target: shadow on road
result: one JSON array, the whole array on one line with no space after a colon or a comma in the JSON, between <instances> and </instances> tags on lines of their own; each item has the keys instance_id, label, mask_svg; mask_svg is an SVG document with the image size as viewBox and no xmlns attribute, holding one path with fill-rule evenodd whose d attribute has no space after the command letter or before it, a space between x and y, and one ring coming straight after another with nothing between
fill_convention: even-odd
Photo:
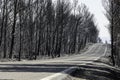
<instances>
[{"instance_id":1,"label":"shadow on road","mask_svg":"<svg viewBox=\"0 0 120 80\"><path fill-rule=\"evenodd\" d=\"M78 67L73 73L69 74L71 76L76 78L80 78L88 80L120 80L120 71L115 70L112 68L110 68L103 66L92 64L87 64L85 65L79 65L79 69ZM54 64L0 64L0 72L29 72L38 73L42 72L55 73L60 72L64 70L69 68L70 67L76 66L77 65L63 64L56 64L58 65Z\"/></svg>"},{"instance_id":2,"label":"shadow on road","mask_svg":"<svg viewBox=\"0 0 120 80\"><path fill-rule=\"evenodd\" d=\"M49 72L53 73L60 72L70 67L76 66L77 65L72 65L58 64L60 65L52 64L0 64L0 72Z\"/></svg>"},{"instance_id":3,"label":"shadow on road","mask_svg":"<svg viewBox=\"0 0 120 80\"><path fill-rule=\"evenodd\" d=\"M71 74L68 74L71 76L77 78L82 78L88 80L120 80L120 72L115 70L114 69L103 66L101 66L90 64L86 64L88 65L80 65L78 69ZM69 68L70 67L77 66L75 65L59 64L58 65L54 64L0 64L0 72L34 72L34 73L38 72L38 73L42 72L55 73L60 72L64 70Z\"/></svg>"}]
</instances>

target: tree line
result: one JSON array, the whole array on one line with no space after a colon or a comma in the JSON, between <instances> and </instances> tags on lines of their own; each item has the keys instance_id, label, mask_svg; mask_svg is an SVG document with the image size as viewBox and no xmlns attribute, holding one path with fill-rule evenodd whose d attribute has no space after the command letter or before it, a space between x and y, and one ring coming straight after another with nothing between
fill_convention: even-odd
<instances>
[{"instance_id":1,"label":"tree line","mask_svg":"<svg viewBox=\"0 0 120 80\"><path fill-rule=\"evenodd\" d=\"M79 5L77 0L73 0L73 4L68 0L57 0L54 2L51 0L0 0L0 59L14 59L14 58L20 61L22 59L29 59L29 60L33 59L37 59L41 57L45 56L53 58L58 57L65 54L72 54L77 53L86 46L87 43L96 43L98 38L98 31L97 26L94 19L94 15L90 13L88 8L83 4Z\"/></svg>"},{"instance_id":2,"label":"tree line","mask_svg":"<svg viewBox=\"0 0 120 80\"><path fill-rule=\"evenodd\" d=\"M109 30L111 34L111 50L112 48L111 53L111 58L113 65L114 66L116 66L120 67L120 16L119 18L120 14L120 1L118 0L107 0L105 4L104 4L106 11L106 15L108 19L110 24L109 25Z\"/></svg>"}]
</instances>

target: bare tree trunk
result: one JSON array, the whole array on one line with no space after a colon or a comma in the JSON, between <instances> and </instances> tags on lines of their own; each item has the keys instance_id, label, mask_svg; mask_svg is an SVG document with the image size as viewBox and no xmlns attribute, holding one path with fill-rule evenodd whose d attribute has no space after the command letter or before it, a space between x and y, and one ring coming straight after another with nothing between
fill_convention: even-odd
<instances>
[{"instance_id":1,"label":"bare tree trunk","mask_svg":"<svg viewBox=\"0 0 120 80\"><path fill-rule=\"evenodd\" d=\"M2 43L3 33L4 24L5 16L5 9L6 3L5 5L5 0L4 0L2 12L2 17L1 28L0 41L0 47Z\"/></svg>"},{"instance_id":2,"label":"bare tree trunk","mask_svg":"<svg viewBox=\"0 0 120 80\"><path fill-rule=\"evenodd\" d=\"M8 0L5 0L6 6L6 10L5 8L6 11L5 20L4 33L4 54L3 58L6 58L6 50L7 52L6 43L6 31L8 20L8 10L7 6Z\"/></svg>"},{"instance_id":3,"label":"bare tree trunk","mask_svg":"<svg viewBox=\"0 0 120 80\"><path fill-rule=\"evenodd\" d=\"M18 0L14 0L14 19L13 23L11 36L12 36L10 49L9 58L12 58L13 51L14 43L15 35L14 37L15 33L14 35L15 31L16 24L17 14L17 6Z\"/></svg>"},{"instance_id":4,"label":"bare tree trunk","mask_svg":"<svg viewBox=\"0 0 120 80\"><path fill-rule=\"evenodd\" d=\"M114 15L113 8L114 10L113 5L114 4L112 0L111 2L112 14L111 27L111 57L113 65L114 67L115 65L114 53L113 49L114 51L114 37L113 26L114 22L113 21L113 16L114 18L113 13Z\"/></svg>"},{"instance_id":5,"label":"bare tree trunk","mask_svg":"<svg viewBox=\"0 0 120 80\"><path fill-rule=\"evenodd\" d=\"M19 29L19 42L20 40L19 45L19 51L18 60L21 61L21 52L22 44L21 33L22 29L21 31L22 25L22 19L21 15L22 15L20 11L19 13L19 22L20 20L19 26L20 24Z\"/></svg>"}]
</instances>

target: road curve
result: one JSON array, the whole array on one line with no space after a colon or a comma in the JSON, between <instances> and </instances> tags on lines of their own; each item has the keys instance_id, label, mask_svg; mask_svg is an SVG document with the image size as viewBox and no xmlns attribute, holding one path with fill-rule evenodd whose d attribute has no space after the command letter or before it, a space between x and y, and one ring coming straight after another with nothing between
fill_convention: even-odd
<instances>
[{"instance_id":1,"label":"road curve","mask_svg":"<svg viewBox=\"0 0 120 80\"><path fill-rule=\"evenodd\" d=\"M57 73L65 70L71 67L76 67L74 66L88 63L91 63L96 60L100 58L101 56L105 55L107 48L105 44L102 44L99 43L92 45L87 51L82 54L77 54L72 56L59 58L46 60L29 61L15 62L0 62L0 80L38 80L43 79L47 77Z\"/></svg>"}]
</instances>

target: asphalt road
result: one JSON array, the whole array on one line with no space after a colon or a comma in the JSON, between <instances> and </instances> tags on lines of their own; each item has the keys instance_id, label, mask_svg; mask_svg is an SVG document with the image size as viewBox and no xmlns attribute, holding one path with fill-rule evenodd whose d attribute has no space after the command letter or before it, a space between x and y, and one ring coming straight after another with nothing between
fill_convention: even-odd
<instances>
[{"instance_id":1,"label":"asphalt road","mask_svg":"<svg viewBox=\"0 0 120 80\"><path fill-rule=\"evenodd\" d=\"M44 60L30 61L14 62L0 62L0 80L39 80L55 74L59 72L63 71L69 68L74 66L88 63L92 63L94 61L98 59L102 56L106 54L106 52L107 48L105 44L101 44L99 43L97 44L92 45L94 46L89 47L89 49L85 52L82 54L73 55L71 56L53 59Z\"/></svg>"}]
</instances>

